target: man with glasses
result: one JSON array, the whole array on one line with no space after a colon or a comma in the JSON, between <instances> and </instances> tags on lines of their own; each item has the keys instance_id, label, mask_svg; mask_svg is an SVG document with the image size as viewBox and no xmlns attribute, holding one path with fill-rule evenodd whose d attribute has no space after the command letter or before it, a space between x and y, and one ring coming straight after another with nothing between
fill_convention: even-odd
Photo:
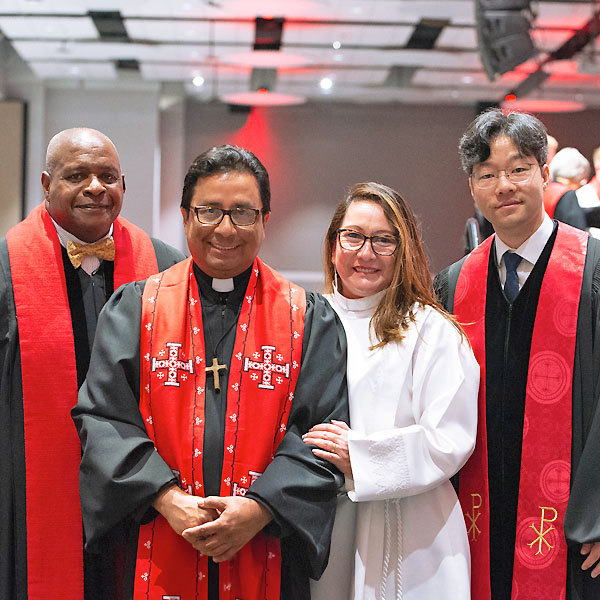
<instances>
[{"instance_id":1,"label":"man with glasses","mask_svg":"<svg viewBox=\"0 0 600 600\"><path fill-rule=\"evenodd\" d=\"M121 289L103 312L101 333L95 344L93 365L73 414L83 445L81 488L84 524L88 541L92 548L115 522L128 523L137 557L134 573L125 576L124 596L156 598L233 598L278 600L309 597L308 576L319 577L327 561L337 490L343 481L337 469L315 456L300 437L318 422L348 418L345 367L345 340L341 326L325 299L293 285L257 258L270 214L270 191L267 171L251 151L223 145L196 157L185 178L181 208L191 258L174 269Z\"/></svg>"},{"instance_id":2,"label":"man with glasses","mask_svg":"<svg viewBox=\"0 0 600 600\"><path fill-rule=\"evenodd\" d=\"M600 371L600 298L600 245L586 233L550 219L543 210L543 192L549 180L546 131L542 123L531 115L490 110L477 117L460 140L459 149L475 204L495 228L495 233L463 259L438 274L435 285L443 305L457 316L471 341L482 370L479 407L479 430L476 450L459 476L459 494L469 532L472 560L472 597L499 600L518 597L530 600L560 598L575 599L600 598L600 564L600 531L599 424L593 423Z\"/></svg>"}]
</instances>

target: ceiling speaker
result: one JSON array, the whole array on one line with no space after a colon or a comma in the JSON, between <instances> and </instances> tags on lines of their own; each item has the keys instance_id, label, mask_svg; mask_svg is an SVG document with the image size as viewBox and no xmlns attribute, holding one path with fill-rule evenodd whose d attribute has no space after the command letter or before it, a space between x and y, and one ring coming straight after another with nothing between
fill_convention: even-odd
<instances>
[{"instance_id":1,"label":"ceiling speaker","mask_svg":"<svg viewBox=\"0 0 600 600\"><path fill-rule=\"evenodd\" d=\"M489 79L493 80L498 76L510 71L533 56L536 50L529 34L531 28L530 15L523 9L528 8L528 3L521 0L476 0L476 17L478 41L480 56L484 69ZM497 7L501 5L519 8L502 10L487 8L491 6Z\"/></svg>"}]
</instances>

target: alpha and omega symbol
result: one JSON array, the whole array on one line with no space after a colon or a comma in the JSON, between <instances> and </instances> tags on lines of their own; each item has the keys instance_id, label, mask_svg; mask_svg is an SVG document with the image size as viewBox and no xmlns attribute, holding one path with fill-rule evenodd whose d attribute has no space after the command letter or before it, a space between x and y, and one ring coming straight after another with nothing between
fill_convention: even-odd
<instances>
[{"instance_id":1,"label":"alpha and omega symbol","mask_svg":"<svg viewBox=\"0 0 600 600\"><path fill-rule=\"evenodd\" d=\"M476 493L471 493L472 501L472 505L471 512L465 514L470 523L468 529L467 533L471 538L472 541L476 541L477 537L482 533L477 524L477 521L481 515L481 511L477 510L482 507L482 499L481 495Z\"/></svg>"},{"instance_id":2,"label":"alpha and omega symbol","mask_svg":"<svg viewBox=\"0 0 600 600\"><path fill-rule=\"evenodd\" d=\"M254 353L254 360L248 357L244 357L244 364L243 369L245 372L254 371L262 371L262 381L258 384L258 388L272 390L276 387L272 384L273 374L282 376L289 380L290 368L290 363L285 363L281 364L273 362L273 356L276 350L274 346L265 345L260 347L263 352L263 362L259 362L258 358L260 357L260 353Z\"/></svg>"},{"instance_id":3,"label":"alpha and omega symbol","mask_svg":"<svg viewBox=\"0 0 600 600\"><path fill-rule=\"evenodd\" d=\"M163 369L167 369L167 376L164 382L164 386L173 386L180 387L179 377L185 380L185 373L193 374L193 359L183 360L179 359L179 354L182 347L182 343L167 343L166 346L168 350L168 358L164 359L155 357L152 357L152 372L159 371L158 376L164 377ZM180 375L179 371L183 371Z\"/></svg>"}]
</instances>

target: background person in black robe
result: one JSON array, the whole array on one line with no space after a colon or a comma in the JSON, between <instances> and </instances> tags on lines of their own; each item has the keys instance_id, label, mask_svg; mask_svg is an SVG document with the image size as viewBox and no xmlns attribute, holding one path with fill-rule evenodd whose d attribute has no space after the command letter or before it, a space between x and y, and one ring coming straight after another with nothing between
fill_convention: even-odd
<instances>
[{"instance_id":1,"label":"background person in black robe","mask_svg":"<svg viewBox=\"0 0 600 600\"><path fill-rule=\"evenodd\" d=\"M470 187L477 206L494 227L497 236L490 253L485 310L486 400L490 505L490 558L491 596L493 600L505 600L511 596L526 389L530 348L540 289L556 237L556 222L546 221L542 200L544 184L548 179L545 129L533 116L514 113L508 119L499 111L491 111L479 116L463 137L460 146L463 166L470 177ZM588 242L579 307L573 378L571 481L578 483L572 489L564 527L570 546L567 569L567 600L600 599L600 581L589 576L600 573L597 561L600 556L600 506L597 492L587 496L587 484L600 485L598 462L600 451L597 426L590 432L598 398L600 370L600 245L591 237ZM502 243L515 250L535 235L542 241L536 262L522 265L529 274L523 273L517 298L510 304L503 292L495 245ZM435 284L439 299L448 311L453 312L455 287L465 258L441 272L436 278ZM497 171L523 159L536 164L528 181L513 183L507 176L510 171ZM493 186L481 188L472 180L485 162L495 179ZM593 472L582 456L582 452L592 460ZM576 502L579 514L572 513L571 506Z\"/></svg>"},{"instance_id":2,"label":"background person in black robe","mask_svg":"<svg viewBox=\"0 0 600 600\"><path fill-rule=\"evenodd\" d=\"M139 408L141 297L145 282L141 282L122 287L112 298L100 318L101 329L95 341L91 367L73 414L84 448L80 477L83 516L88 543L92 548L115 523L126 523L131 532L123 597L131 598L138 524L154 518L158 509L178 534L213 518L214 513L199 506L198 497L184 493L178 486L178 477L158 454L147 435ZM262 528L268 534L281 538L282 556L281 599L309 598L308 576L319 577L326 565L337 491L343 480L340 473L326 461L316 458L300 437L319 421L348 418L345 366L346 362L345 336L335 313L321 296L308 293L301 366L286 432L268 469L251 485L245 497L227 497L220 500L238 511L230 526L205 541L194 535L186 537L195 548L218 561L227 560ZM264 238L264 226L270 214L270 192L267 172L252 153L227 145L208 151L194 161L185 179L182 208L186 234L194 262L194 273L202 305L206 357L217 356L228 368L219 372L221 392L216 392L213 378L207 376L203 462L205 494L219 495L224 450L223 446L229 370L235 337L236 325L253 262ZM223 214L222 210L235 211L241 208L262 212L253 226L235 226L231 213ZM209 599L218 599L218 565L209 559ZM191 207L212 206L215 219L200 221ZM215 556L210 544L229 546Z\"/></svg>"},{"instance_id":3,"label":"background person in black robe","mask_svg":"<svg viewBox=\"0 0 600 600\"><path fill-rule=\"evenodd\" d=\"M91 257L92 269L91 274L72 265L64 248L65 236L78 238L83 241L94 241L108 233L122 206L124 190L118 154L112 142L98 131L83 128L66 130L56 135L48 146L46 169L42 175L47 210L61 230L59 238L63 244L63 261L71 318L74 338L78 388L83 381L88 368L90 351L99 311L113 291L113 262ZM23 414L23 399L19 331L13 294L12 275L6 239L0 241L0 516L0 552L0 599L23 600L28 599L25 450ZM84 553L86 600L107 598L99 584L113 568L104 561L104 556ZM164 270L185 257L181 253L156 239L152 240L159 268ZM76 203L104 203L111 208L94 213L76 209ZM30 261L45 264L51 257L32 256ZM46 325L47 315L39 314L40 332ZM64 182L67 168L71 177L69 183ZM44 397L43 403L52 403L53 397ZM40 343L40 355L46 349ZM33 290L38 294L44 294L44 290ZM48 519L53 507L48 507Z\"/></svg>"}]
</instances>

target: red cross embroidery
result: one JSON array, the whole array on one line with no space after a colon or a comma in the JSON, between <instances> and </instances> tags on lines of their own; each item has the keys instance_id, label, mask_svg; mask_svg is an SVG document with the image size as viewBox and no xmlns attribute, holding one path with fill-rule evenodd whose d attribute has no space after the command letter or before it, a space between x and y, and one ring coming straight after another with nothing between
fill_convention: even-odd
<instances>
[{"instance_id":1,"label":"red cross embroidery","mask_svg":"<svg viewBox=\"0 0 600 600\"><path fill-rule=\"evenodd\" d=\"M278 373L283 375L289 380L290 363L279 364L273 362L273 355L277 349L274 346L260 346L263 353L263 363L256 360L252 360L248 357L245 357L243 370L247 372L251 370L257 370L262 371L262 379L257 388L274 390L276 388L272 384L272 373Z\"/></svg>"},{"instance_id":2,"label":"red cross embroidery","mask_svg":"<svg viewBox=\"0 0 600 600\"><path fill-rule=\"evenodd\" d=\"M168 369L167 378L164 383L165 386L180 386L178 371L188 372L193 375L193 360L190 359L186 361L179 358L179 353L182 347L182 343L167 343L166 346L168 350L168 359L158 359L152 356L152 373L164 369ZM183 379L185 380L185 375L181 374Z\"/></svg>"}]
</instances>

